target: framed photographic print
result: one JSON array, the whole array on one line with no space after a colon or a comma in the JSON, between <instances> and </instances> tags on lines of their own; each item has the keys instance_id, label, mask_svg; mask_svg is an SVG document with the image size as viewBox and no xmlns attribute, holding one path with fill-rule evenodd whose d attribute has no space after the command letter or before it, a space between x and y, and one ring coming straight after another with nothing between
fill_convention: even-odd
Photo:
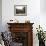
<instances>
[{"instance_id":1,"label":"framed photographic print","mask_svg":"<svg viewBox=\"0 0 46 46\"><path fill-rule=\"evenodd\" d=\"M14 16L26 16L27 14L27 5L14 5Z\"/></svg>"}]
</instances>

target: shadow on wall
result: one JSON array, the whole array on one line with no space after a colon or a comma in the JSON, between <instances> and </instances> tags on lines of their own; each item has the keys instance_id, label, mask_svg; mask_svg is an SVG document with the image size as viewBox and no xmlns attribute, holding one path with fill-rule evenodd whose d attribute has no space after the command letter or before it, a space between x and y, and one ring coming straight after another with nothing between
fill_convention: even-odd
<instances>
[{"instance_id":1,"label":"shadow on wall","mask_svg":"<svg viewBox=\"0 0 46 46\"><path fill-rule=\"evenodd\" d=\"M0 0L0 31L2 31L2 0Z\"/></svg>"},{"instance_id":2,"label":"shadow on wall","mask_svg":"<svg viewBox=\"0 0 46 46\"><path fill-rule=\"evenodd\" d=\"M2 30L2 17L0 17L0 33Z\"/></svg>"}]
</instances>

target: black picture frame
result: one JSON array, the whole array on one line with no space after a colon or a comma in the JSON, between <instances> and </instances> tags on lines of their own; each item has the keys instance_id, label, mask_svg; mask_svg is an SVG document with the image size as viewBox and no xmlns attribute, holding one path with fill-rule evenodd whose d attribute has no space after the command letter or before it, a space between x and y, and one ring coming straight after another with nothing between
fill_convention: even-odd
<instances>
[{"instance_id":1,"label":"black picture frame","mask_svg":"<svg viewBox=\"0 0 46 46\"><path fill-rule=\"evenodd\" d=\"M27 16L27 5L14 5L14 16Z\"/></svg>"}]
</instances>

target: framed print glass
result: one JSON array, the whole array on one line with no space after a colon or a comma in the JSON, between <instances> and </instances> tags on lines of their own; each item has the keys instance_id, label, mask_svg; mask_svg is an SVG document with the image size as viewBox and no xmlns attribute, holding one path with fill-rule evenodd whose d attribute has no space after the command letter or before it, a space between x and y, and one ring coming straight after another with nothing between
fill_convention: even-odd
<instances>
[{"instance_id":1,"label":"framed print glass","mask_svg":"<svg viewBox=\"0 0 46 46\"><path fill-rule=\"evenodd\" d=\"M27 5L14 5L14 16L26 16L27 14Z\"/></svg>"}]
</instances>

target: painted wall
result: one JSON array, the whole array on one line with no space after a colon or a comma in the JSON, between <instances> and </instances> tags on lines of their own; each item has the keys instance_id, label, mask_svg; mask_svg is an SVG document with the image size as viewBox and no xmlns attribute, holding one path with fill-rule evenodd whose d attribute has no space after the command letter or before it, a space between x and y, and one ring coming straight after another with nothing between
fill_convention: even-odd
<instances>
[{"instance_id":1,"label":"painted wall","mask_svg":"<svg viewBox=\"0 0 46 46\"><path fill-rule=\"evenodd\" d=\"M0 31L2 31L2 0L0 0Z\"/></svg>"},{"instance_id":2,"label":"painted wall","mask_svg":"<svg viewBox=\"0 0 46 46\"><path fill-rule=\"evenodd\" d=\"M23 0L24 1L21 0L16 0L18 1L14 0L3 0L2 3L2 22L4 27L5 25L4 29L6 30L6 27L5 29L6 25L5 27L6 23L8 22L8 20L12 19L16 19L20 21L18 22L24 22L26 20L30 20L30 22L37 23L38 24L40 19L39 14L40 16L40 0L39 1L37 0L25 0L27 1ZM14 16L14 5L19 5L17 4L22 5L27 5L27 16ZM21 3L19 2L21 1ZM38 20L38 21L37 22L37 20Z\"/></svg>"},{"instance_id":3,"label":"painted wall","mask_svg":"<svg viewBox=\"0 0 46 46\"><path fill-rule=\"evenodd\" d=\"M46 12L46 0L40 0L40 6L41 12L45 14Z\"/></svg>"},{"instance_id":4,"label":"painted wall","mask_svg":"<svg viewBox=\"0 0 46 46\"><path fill-rule=\"evenodd\" d=\"M38 46L38 40L36 36L36 26L37 28L40 23L42 25L40 26L44 26L42 27L46 29L45 26L46 28L45 24L46 26L45 18L46 20L46 16L43 14L41 12L41 7L43 7L43 6L40 7L40 0L2 0L2 21L3 31L7 31L8 29L8 27L7 22L12 19L16 19L20 22L25 22L25 20L30 20L31 23L34 23L33 28L33 44L34 46ZM27 5L27 16L14 16L14 5ZM42 2L41 4L42 5Z\"/></svg>"}]
</instances>

